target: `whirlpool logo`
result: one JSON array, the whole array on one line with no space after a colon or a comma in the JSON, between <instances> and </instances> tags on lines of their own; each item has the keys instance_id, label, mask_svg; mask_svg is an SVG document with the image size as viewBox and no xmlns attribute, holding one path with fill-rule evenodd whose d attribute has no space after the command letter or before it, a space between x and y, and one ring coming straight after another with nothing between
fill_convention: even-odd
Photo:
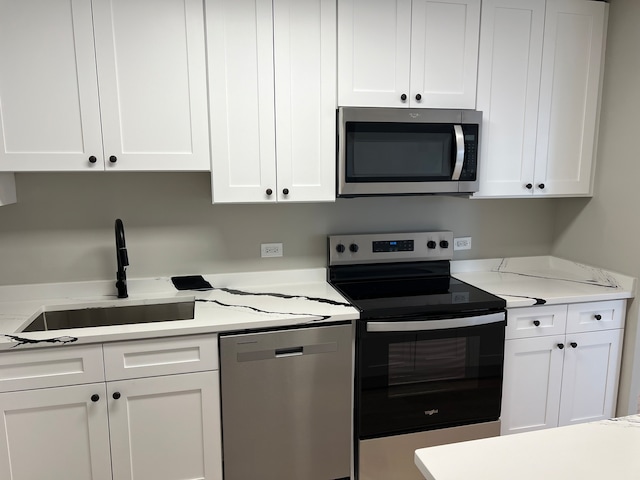
<instances>
[{"instance_id":1,"label":"whirlpool logo","mask_svg":"<svg viewBox=\"0 0 640 480\"><path fill-rule=\"evenodd\" d=\"M429 416L433 416L434 414L438 414L439 412L439 410L437 409L433 409L425 411L424 410L424 414Z\"/></svg>"}]
</instances>

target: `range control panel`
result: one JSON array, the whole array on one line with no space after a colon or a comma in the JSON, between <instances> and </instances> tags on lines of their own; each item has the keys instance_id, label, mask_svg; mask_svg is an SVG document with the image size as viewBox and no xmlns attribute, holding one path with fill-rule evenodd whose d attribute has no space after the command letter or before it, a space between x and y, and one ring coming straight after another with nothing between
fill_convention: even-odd
<instances>
[{"instance_id":1,"label":"range control panel","mask_svg":"<svg viewBox=\"0 0 640 480\"><path fill-rule=\"evenodd\" d=\"M328 237L328 249L329 265L378 263L409 261L452 260L453 255L453 232L444 231L436 232L419 232L405 233L334 235Z\"/></svg>"}]
</instances>

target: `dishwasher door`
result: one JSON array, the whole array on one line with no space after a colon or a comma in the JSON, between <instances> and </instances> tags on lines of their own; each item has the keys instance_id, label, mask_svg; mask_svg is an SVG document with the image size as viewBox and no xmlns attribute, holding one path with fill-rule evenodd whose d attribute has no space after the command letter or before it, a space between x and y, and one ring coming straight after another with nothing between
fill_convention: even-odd
<instances>
[{"instance_id":1,"label":"dishwasher door","mask_svg":"<svg viewBox=\"0 0 640 480\"><path fill-rule=\"evenodd\" d=\"M223 447L225 480L330 480L350 478L352 443L353 339L352 325L341 324L257 333L220 336Z\"/></svg>"}]
</instances>

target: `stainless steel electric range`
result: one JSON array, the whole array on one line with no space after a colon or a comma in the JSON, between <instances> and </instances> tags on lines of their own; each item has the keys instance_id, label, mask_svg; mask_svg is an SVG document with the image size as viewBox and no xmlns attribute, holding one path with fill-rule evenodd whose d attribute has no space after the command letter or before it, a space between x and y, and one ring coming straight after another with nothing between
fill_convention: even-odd
<instances>
[{"instance_id":1,"label":"stainless steel electric range","mask_svg":"<svg viewBox=\"0 0 640 480\"><path fill-rule=\"evenodd\" d=\"M423 479L412 461L415 448L499 435L499 426L506 317L506 303L503 299L451 277L450 272L453 238L452 232L405 233L329 236L328 281L362 313L356 327L356 352L354 445L356 478L362 480Z\"/></svg>"}]
</instances>

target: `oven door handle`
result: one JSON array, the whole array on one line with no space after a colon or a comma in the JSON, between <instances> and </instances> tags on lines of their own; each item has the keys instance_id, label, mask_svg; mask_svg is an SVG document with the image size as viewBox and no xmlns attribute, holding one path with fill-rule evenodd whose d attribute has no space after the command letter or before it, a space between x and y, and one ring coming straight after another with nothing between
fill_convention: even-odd
<instances>
[{"instance_id":1,"label":"oven door handle","mask_svg":"<svg viewBox=\"0 0 640 480\"><path fill-rule=\"evenodd\" d=\"M367 332L399 332L420 331L439 330L466 327L470 327L484 325L501 322L506 320L506 314L503 312L493 314L469 317L436 320L414 321L403 321L383 322L367 321Z\"/></svg>"}]
</instances>

